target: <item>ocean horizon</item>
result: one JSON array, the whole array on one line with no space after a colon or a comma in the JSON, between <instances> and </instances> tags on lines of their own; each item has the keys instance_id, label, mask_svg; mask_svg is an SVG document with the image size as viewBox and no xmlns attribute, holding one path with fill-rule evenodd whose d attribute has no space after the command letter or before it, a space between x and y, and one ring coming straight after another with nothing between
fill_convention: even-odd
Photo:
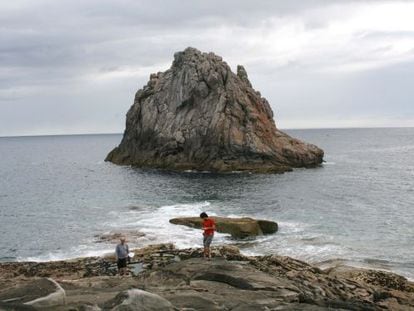
<instances>
[{"instance_id":1,"label":"ocean horizon","mask_svg":"<svg viewBox=\"0 0 414 311\"><path fill-rule=\"evenodd\" d=\"M299 131L310 130L308 131L315 130L345 130L368 129L366 130L373 129L401 129L408 128L406 129L414 128L414 126L373 126L371 127L320 127L310 128L306 127L300 128L302 127L292 128L278 128L279 130L284 131ZM54 136L71 136L94 135L123 135L123 131L119 132L93 132L71 133L55 133L33 134L18 134L4 135L0 135L0 138L24 137L31 137Z\"/></svg>"}]
</instances>

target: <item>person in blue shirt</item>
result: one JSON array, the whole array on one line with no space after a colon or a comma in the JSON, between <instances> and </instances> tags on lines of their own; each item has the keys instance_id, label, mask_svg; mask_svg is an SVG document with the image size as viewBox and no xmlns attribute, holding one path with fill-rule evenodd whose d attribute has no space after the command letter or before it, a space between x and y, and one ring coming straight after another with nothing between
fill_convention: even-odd
<instances>
[{"instance_id":1,"label":"person in blue shirt","mask_svg":"<svg viewBox=\"0 0 414 311\"><path fill-rule=\"evenodd\" d=\"M127 275L127 263L128 259L129 249L128 244L127 246L125 237L121 237L119 242L121 243L116 246L115 254L116 252L117 264L118 270L120 275Z\"/></svg>"}]
</instances>

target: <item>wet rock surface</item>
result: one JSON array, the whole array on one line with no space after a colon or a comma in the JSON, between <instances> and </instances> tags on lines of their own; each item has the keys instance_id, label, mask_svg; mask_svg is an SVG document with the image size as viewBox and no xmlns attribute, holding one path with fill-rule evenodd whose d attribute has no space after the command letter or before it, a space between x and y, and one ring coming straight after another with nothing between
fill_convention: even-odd
<instances>
[{"instance_id":1,"label":"wet rock surface","mask_svg":"<svg viewBox=\"0 0 414 311\"><path fill-rule=\"evenodd\" d=\"M244 66L237 66L237 74L233 73L228 65L218 56L213 53L203 53L193 48L188 48L183 51L175 53L173 64L169 70L151 75L148 84L136 92L134 103L127 114L126 127L121 143L107 155L106 160L117 164L180 170L193 170L226 172L231 171L282 172L287 171L294 167L313 167L320 164L323 158L323 151L317 147L293 138L278 130L273 119L273 113L268 101L253 89Z\"/></svg>"},{"instance_id":2,"label":"wet rock surface","mask_svg":"<svg viewBox=\"0 0 414 311\"><path fill-rule=\"evenodd\" d=\"M244 218L237 218L221 217L211 216L215 221L217 231L223 233L227 233L231 234L233 238L243 238L251 236L255 236L259 235L275 233L278 229L277 223L272 221L266 220L258 220L251 218L246 217ZM202 229L202 219L198 217L182 217L170 219L170 223L179 225L183 225L194 228Z\"/></svg>"},{"instance_id":3,"label":"wet rock surface","mask_svg":"<svg viewBox=\"0 0 414 311\"><path fill-rule=\"evenodd\" d=\"M341 266L324 270L295 259L276 255L251 257L242 255L236 247L232 246L213 247L213 257L210 261L202 258L202 249L177 249L171 244L162 244L135 250L134 260L142 265L142 269L137 275L125 277L113 276L106 270L98 267L105 261L113 265L113 258L86 258L72 261L79 266L66 265L64 261L47 263L33 271L37 263L0 263L0 308L22 308L19 310L43 310L34 306L24 305L24 301L7 301L5 292L10 300L11 287L16 293L36 282L43 282L39 275L47 272L65 291L66 303L53 310L154 310L153 306L158 306L160 310L280 310L414 310L414 284L395 274L382 271L367 270ZM96 275L86 276L84 270L86 263L93 267ZM13 268L18 274L9 274Z\"/></svg>"}]
</instances>

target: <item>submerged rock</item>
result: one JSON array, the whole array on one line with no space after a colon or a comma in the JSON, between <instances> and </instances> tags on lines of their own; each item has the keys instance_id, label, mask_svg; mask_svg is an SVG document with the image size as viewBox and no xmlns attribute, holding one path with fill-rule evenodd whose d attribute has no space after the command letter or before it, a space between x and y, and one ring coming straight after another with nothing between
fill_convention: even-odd
<instances>
[{"instance_id":1,"label":"submerged rock","mask_svg":"<svg viewBox=\"0 0 414 311\"><path fill-rule=\"evenodd\" d=\"M126 127L121 143L107 155L106 160L116 164L182 170L279 172L287 171L294 167L313 167L320 164L323 158L323 151L317 147L293 138L278 130L273 119L273 113L268 101L252 88L245 69L239 64L236 75L221 58L213 53L203 53L193 48L189 48L175 54L172 66L167 71L151 74L149 82L136 93L134 103L127 114Z\"/></svg>"},{"instance_id":2,"label":"submerged rock","mask_svg":"<svg viewBox=\"0 0 414 311\"><path fill-rule=\"evenodd\" d=\"M145 234L137 230L115 230L117 231L113 231L99 235L95 235L95 242L98 243L106 242L113 243L119 243L120 239L120 238L125 237L127 242L136 242L145 235Z\"/></svg>"},{"instance_id":3,"label":"submerged rock","mask_svg":"<svg viewBox=\"0 0 414 311\"><path fill-rule=\"evenodd\" d=\"M243 238L251 236L255 236L265 234L269 234L277 232L278 226L276 222L265 220L256 220L248 217L240 218L216 217L210 217L215 220L217 232L225 233L229 233L235 238ZM194 228L202 229L202 219L198 217L183 217L177 218L170 219L170 223L179 225L183 225Z\"/></svg>"}]
</instances>

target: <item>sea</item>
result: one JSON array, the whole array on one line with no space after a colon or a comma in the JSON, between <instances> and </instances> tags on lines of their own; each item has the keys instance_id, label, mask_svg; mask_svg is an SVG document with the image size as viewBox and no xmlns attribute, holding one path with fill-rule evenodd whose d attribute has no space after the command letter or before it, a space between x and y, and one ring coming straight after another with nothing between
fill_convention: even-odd
<instances>
[{"instance_id":1,"label":"sea","mask_svg":"<svg viewBox=\"0 0 414 311\"><path fill-rule=\"evenodd\" d=\"M234 173L218 174L207 172L175 172L116 165L103 161L108 152L120 143L122 134L19 137L0 137L0 261L47 261L104 254L114 252L114 245L109 243L97 243L99 235L119 230L138 230L146 235L129 246L140 247L150 244L173 242L178 248L202 247L201 231L194 229L170 224L169 219L182 216L198 216L203 210L212 215L235 217L249 217L273 220L279 224L279 231L275 234L237 241L225 234L217 234L212 245L233 244L238 246L245 255L279 254L289 256L323 266L342 264L393 271L414 280L414 128L374 128L369 129L333 129L287 130L290 135L317 145L325 150L325 162L320 167L311 169L298 169L282 174L266 174Z\"/></svg>"}]
</instances>

